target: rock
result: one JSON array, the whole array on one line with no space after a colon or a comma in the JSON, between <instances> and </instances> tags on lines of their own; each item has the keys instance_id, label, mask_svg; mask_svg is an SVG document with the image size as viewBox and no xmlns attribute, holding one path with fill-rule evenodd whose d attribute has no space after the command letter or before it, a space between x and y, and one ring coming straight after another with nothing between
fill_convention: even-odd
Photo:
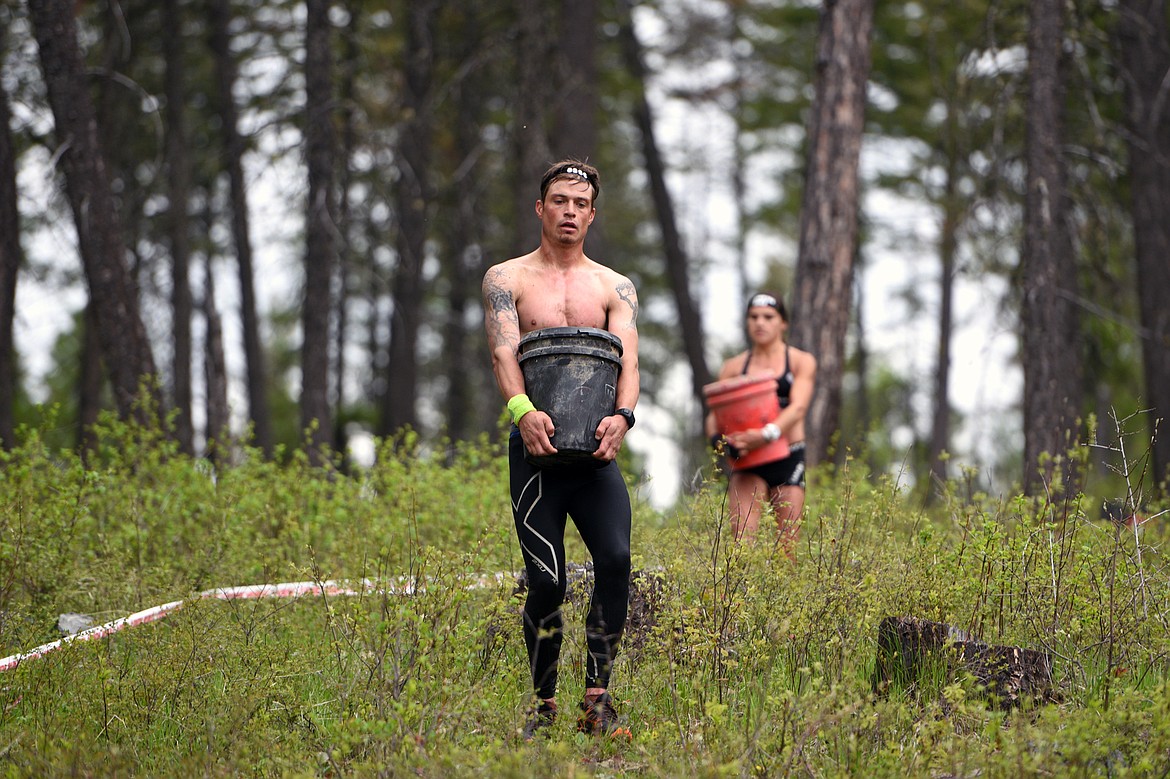
<instances>
[{"instance_id":1,"label":"rock","mask_svg":"<svg viewBox=\"0 0 1170 779\"><path fill-rule=\"evenodd\" d=\"M95 621L91 616L78 613L64 613L59 615L57 622L57 628L62 634L69 635L75 634L93 626Z\"/></svg>"}]
</instances>

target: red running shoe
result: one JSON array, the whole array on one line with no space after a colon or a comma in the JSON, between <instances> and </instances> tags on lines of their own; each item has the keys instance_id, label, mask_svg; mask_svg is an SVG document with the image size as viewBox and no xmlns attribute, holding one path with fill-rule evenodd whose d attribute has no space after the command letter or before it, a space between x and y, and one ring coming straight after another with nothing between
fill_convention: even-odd
<instances>
[{"instance_id":1,"label":"red running shoe","mask_svg":"<svg viewBox=\"0 0 1170 779\"><path fill-rule=\"evenodd\" d=\"M580 704L580 712L577 725L578 731L594 735L601 735L629 740L632 736L630 729L623 724L613 704L611 696L607 693L603 693L591 703L584 702Z\"/></svg>"}]
</instances>

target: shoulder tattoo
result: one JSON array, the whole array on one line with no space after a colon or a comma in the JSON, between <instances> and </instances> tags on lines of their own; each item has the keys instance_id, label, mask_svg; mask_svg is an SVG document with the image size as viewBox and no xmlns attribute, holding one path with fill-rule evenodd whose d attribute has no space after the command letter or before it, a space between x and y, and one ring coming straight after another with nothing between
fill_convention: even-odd
<instances>
[{"instance_id":1,"label":"shoulder tattoo","mask_svg":"<svg viewBox=\"0 0 1170 779\"><path fill-rule=\"evenodd\" d=\"M482 290L485 309L485 323L489 342L496 343L503 336L503 325L508 324L518 325L518 318L513 292L503 284L505 274L497 269L491 269L485 276Z\"/></svg>"},{"instance_id":2,"label":"shoulder tattoo","mask_svg":"<svg viewBox=\"0 0 1170 779\"><path fill-rule=\"evenodd\" d=\"M634 285L627 279L623 279L616 288L616 292L619 298L627 304L631 310L630 325L636 326L638 311L638 304L636 292Z\"/></svg>"}]
</instances>

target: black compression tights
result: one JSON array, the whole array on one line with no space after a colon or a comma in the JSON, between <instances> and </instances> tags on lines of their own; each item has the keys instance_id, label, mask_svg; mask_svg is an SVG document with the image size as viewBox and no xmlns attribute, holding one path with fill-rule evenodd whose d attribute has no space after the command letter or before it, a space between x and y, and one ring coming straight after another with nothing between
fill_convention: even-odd
<instances>
[{"instance_id":1,"label":"black compression tights","mask_svg":"<svg viewBox=\"0 0 1170 779\"><path fill-rule=\"evenodd\" d=\"M524 609L524 632L535 691L542 698L553 698L556 690L558 661L563 637L562 605L566 592L564 535L567 517L571 516L594 562L595 585L586 622L588 657L585 673L585 687L608 687L613 661L626 620L629 594L631 509L628 491L615 462L599 467L539 469L525 461L523 443L517 434L510 439L510 484L514 519L528 578L528 594Z\"/></svg>"}]
</instances>

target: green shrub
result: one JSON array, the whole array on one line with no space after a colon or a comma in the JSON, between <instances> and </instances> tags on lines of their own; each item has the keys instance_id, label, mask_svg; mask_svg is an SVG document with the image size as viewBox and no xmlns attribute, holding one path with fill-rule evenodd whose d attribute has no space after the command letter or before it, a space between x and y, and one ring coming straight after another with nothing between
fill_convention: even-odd
<instances>
[{"instance_id":1,"label":"green shrub","mask_svg":"<svg viewBox=\"0 0 1170 779\"><path fill-rule=\"evenodd\" d=\"M999 500L956 488L927 511L893 480L873 478L851 460L812 486L795 562L765 541L745 546L730 541L723 482L714 477L667 515L635 503L634 566L658 577L651 618L618 658L613 691L635 734L631 744L597 741L574 732L585 657L581 613L567 606L560 695L562 717L548 737L527 745L517 738L528 702L527 664L512 573L521 568L510 515L503 441L426 445L410 434L379 444L377 464L365 471L313 466L297 452L271 463L248 449L230 466L189 460L156 434L106 419L91 457L49 451L35 430L0 461L0 652L10 656L56 638L56 615L77 610L104 622L177 599L184 605L167 618L90 641L77 641L0 674L0 766L6 775L417 776L479 775L718 776L1161 775L1170 765L1170 636L1164 611L1169 593L1161 522L1136 530L1100 521L1084 496ZM896 614L944 622L996 643L1042 650L1051 656L1059 699L1000 710L972 680L937 664L882 696L873 689L877 625ZM361 594L225 601L196 597L208 588L288 581L345 583ZM569 528L570 558L583 561L585 550Z\"/></svg>"}]
</instances>

